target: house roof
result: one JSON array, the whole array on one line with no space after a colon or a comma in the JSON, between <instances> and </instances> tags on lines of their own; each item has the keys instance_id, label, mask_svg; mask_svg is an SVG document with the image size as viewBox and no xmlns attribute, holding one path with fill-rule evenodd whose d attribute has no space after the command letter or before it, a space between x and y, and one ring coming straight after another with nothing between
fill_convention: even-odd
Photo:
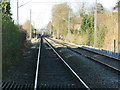
<instances>
[{"instance_id":1,"label":"house roof","mask_svg":"<svg viewBox=\"0 0 120 90\"><path fill-rule=\"evenodd\" d=\"M75 29L80 29L80 24L76 24L72 27Z\"/></svg>"}]
</instances>

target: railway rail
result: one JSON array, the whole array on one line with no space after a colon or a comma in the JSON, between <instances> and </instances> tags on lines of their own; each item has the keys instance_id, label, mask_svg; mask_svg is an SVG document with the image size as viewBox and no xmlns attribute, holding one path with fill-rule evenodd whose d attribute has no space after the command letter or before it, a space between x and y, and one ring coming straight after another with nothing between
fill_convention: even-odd
<instances>
[{"instance_id":1,"label":"railway rail","mask_svg":"<svg viewBox=\"0 0 120 90\"><path fill-rule=\"evenodd\" d=\"M120 73L120 65L119 67L120 63L120 60L118 59L109 57L101 54L97 53L96 52L81 48L82 47L76 47L77 49L70 47L72 46L74 46L63 42L59 42L50 38L49 39L51 40L66 47L71 50L87 58L89 58L89 59L99 63L119 73ZM98 57L102 57L102 59L96 58L95 57L97 56ZM91 53L89 54L87 56L87 53ZM92 56L96 56L94 57Z\"/></svg>"},{"instance_id":2,"label":"railway rail","mask_svg":"<svg viewBox=\"0 0 120 90\"><path fill-rule=\"evenodd\" d=\"M48 45L54 52L62 61L67 67L68 69L69 67L69 69L75 76L80 82L81 83L84 85L85 89L91 90L90 89L89 87L80 77L69 65L62 57L54 48L49 42L45 39L46 40Z\"/></svg>"},{"instance_id":3,"label":"railway rail","mask_svg":"<svg viewBox=\"0 0 120 90\"><path fill-rule=\"evenodd\" d=\"M62 42L61 45L62 43L66 46L71 46L69 47L74 46L80 49L91 52L92 53L103 56L109 58L113 59L118 60L120 61L120 59L118 58L113 57L105 54L99 53L98 52L86 49L74 44L65 42L63 41L60 41L61 42ZM49 38L50 39L56 41L56 40ZM59 43L59 39L58 41Z\"/></svg>"},{"instance_id":4,"label":"railway rail","mask_svg":"<svg viewBox=\"0 0 120 90\"><path fill-rule=\"evenodd\" d=\"M2 90L17 89L25 89L34 90L32 89L36 90L40 89L43 90L41 89L46 89L50 90L48 89L63 90L63 89L67 90L71 88L74 89L82 88L85 89L90 90L89 86L83 81L77 73L73 70L71 66L70 67L68 63L67 65L67 62L63 59L61 55L59 55L59 54L49 42L45 39L43 40L47 43L43 44L44 43L42 38L41 37L40 42L39 48L37 61L36 68L35 79L34 84L29 84L23 85L13 82L2 82L2 88L1 88ZM48 62L51 62L54 63L54 68L54 69L58 67L58 69L55 70L57 71L54 71L54 73L57 73L56 75L60 75L58 76L58 80L63 77L64 78L63 82L64 81L66 80L66 84L64 85L59 84L61 83L56 82L56 85L55 82L52 86L52 84L50 85L46 83L47 84L43 83L45 81L40 81L42 78L42 76L40 76L42 72L40 72L41 70L41 66L43 51L41 50L43 50L46 48L43 49L43 46L46 47L45 46L50 49L50 53L54 54L51 60L51 61L48 60L50 59L46 59L46 63L47 61L48 63L48 64L46 64L48 68L48 69L52 67L49 67L49 65L50 63ZM47 75L48 73L47 78L49 77L50 78L52 77L48 75L50 75L48 72L50 71L47 71ZM58 72L57 70L58 70L62 71L59 74ZM49 80L47 81L46 79L46 82L51 81ZM54 78L56 76L53 76L53 80ZM43 57L47 58L45 57L47 56L43 56ZM58 66L55 65L56 63ZM45 60L45 59L43 60L44 62ZM53 73L53 72L52 72L49 73ZM44 54L46 54L45 52ZM54 62L52 61L54 60ZM60 63L60 67L59 65ZM45 66L44 64L43 66ZM62 67L63 69L61 69ZM71 72L71 76L70 74ZM68 79L68 83L67 81ZM64 73L63 71L64 70ZM65 75L67 76L64 76ZM70 82L72 83L69 83Z\"/></svg>"},{"instance_id":5,"label":"railway rail","mask_svg":"<svg viewBox=\"0 0 120 90\"><path fill-rule=\"evenodd\" d=\"M89 86L91 82L89 83L88 84L89 80L87 82L87 80L90 76L87 77L87 79L83 78L84 75L86 75L89 73L90 69L88 72L88 73L80 72L85 68L84 66L78 67L74 65L77 63L70 61L72 60L66 60L66 57L65 59L54 46L51 42L52 42L55 44L61 45L68 48L68 49L89 59L90 60L94 61L100 64L101 66L101 64L118 73L120 73L120 69L116 67L110 63L108 62L114 62L119 63L120 61L115 59L115 60L105 56L99 56L99 54L98 53L90 52L87 50L82 49L66 43L59 42L55 40L48 38L42 38L42 37L40 38L39 47L37 60L36 67L36 71L34 79L34 83L28 84L20 84L13 82L2 82L2 90L17 89L23 89L36 90L40 89L41 90L46 89L57 90L61 90L66 89L64 90L74 89L72 90L79 89L84 89L91 90L94 86L91 89L91 86ZM100 57L105 58L105 60L106 62L106 57L108 59L106 63L103 61L91 56L93 54ZM90 55L86 55L86 53L92 54ZM74 64L72 64L68 63L70 62ZM74 48L70 47L73 46ZM84 69L87 70L89 70L88 69ZM80 76L82 75L83 73L83 76ZM51 40L50 42L48 41ZM83 64L78 64L81 65ZM73 61L75 61L74 59ZM85 61L84 63L86 63Z\"/></svg>"}]
</instances>

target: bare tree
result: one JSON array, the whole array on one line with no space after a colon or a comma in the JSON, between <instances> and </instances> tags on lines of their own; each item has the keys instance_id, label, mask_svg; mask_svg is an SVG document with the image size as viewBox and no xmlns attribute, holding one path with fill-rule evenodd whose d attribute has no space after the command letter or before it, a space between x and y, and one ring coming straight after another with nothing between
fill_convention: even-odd
<instances>
[{"instance_id":1,"label":"bare tree","mask_svg":"<svg viewBox=\"0 0 120 90\"><path fill-rule=\"evenodd\" d=\"M79 10L78 10L80 18L81 16L82 18L85 14L86 9L85 6L85 4L87 3L83 2L79 5Z\"/></svg>"},{"instance_id":2,"label":"bare tree","mask_svg":"<svg viewBox=\"0 0 120 90\"><path fill-rule=\"evenodd\" d=\"M97 3L97 13L103 13L105 9L104 8L102 4L101 3Z\"/></svg>"},{"instance_id":3,"label":"bare tree","mask_svg":"<svg viewBox=\"0 0 120 90\"><path fill-rule=\"evenodd\" d=\"M57 31L55 32L58 38L62 35L64 34L65 30L67 30L68 19L69 11L72 11L67 4L68 3L64 3L56 5L55 5L52 10L52 25L53 25L55 30Z\"/></svg>"},{"instance_id":4,"label":"bare tree","mask_svg":"<svg viewBox=\"0 0 120 90\"><path fill-rule=\"evenodd\" d=\"M119 0L116 5L113 9L115 10L119 8L120 8L120 0Z\"/></svg>"}]
</instances>

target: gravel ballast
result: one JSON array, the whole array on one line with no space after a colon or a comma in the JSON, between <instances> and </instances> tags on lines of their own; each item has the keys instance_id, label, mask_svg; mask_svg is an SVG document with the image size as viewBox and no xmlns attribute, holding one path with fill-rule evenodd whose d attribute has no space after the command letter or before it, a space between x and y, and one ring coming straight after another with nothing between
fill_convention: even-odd
<instances>
[{"instance_id":1,"label":"gravel ballast","mask_svg":"<svg viewBox=\"0 0 120 90\"><path fill-rule=\"evenodd\" d=\"M82 84L77 80L71 72L60 59L53 51L45 42L45 40L42 44L41 54L40 63L40 68L38 81L38 85L44 85L57 86L61 86L65 88L64 86L72 85L73 86L79 86L79 88L84 88Z\"/></svg>"},{"instance_id":2,"label":"gravel ballast","mask_svg":"<svg viewBox=\"0 0 120 90\"><path fill-rule=\"evenodd\" d=\"M100 64L95 62L80 55L72 51L67 49L68 48L60 47L53 42L52 41L52 46L53 44L61 55L66 61L77 73L87 84L89 86L92 88L116 88L120 87L120 79L118 73L113 72L113 71L106 67Z\"/></svg>"}]
</instances>

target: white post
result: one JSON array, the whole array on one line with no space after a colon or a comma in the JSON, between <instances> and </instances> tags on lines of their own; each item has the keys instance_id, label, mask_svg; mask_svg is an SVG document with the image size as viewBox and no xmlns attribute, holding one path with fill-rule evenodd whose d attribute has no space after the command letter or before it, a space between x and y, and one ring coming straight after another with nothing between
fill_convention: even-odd
<instances>
[{"instance_id":1,"label":"white post","mask_svg":"<svg viewBox=\"0 0 120 90\"><path fill-rule=\"evenodd\" d=\"M94 20L94 48L96 48L96 38L97 26L97 0L96 1L95 7Z\"/></svg>"},{"instance_id":2,"label":"white post","mask_svg":"<svg viewBox=\"0 0 120 90\"><path fill-rule=\"evenodd\" d=\"M50 30L50 36L52 32L52 25L51 23Z\"/></svg>"},{"instance_id":3,"label":"white post","mask_svg":"<svg viewBox=\"0 0 120 90\"><path fill-rule=\"evenodd\" d=\"M119 7L120 3L120 2L117 4L119 4L118 7L119 5L118 10L118 51L119 55L118 58L120 58L120 5ZM119 0L118 0L118 1L119 1Z\"/></svg>"}]
</instances>

